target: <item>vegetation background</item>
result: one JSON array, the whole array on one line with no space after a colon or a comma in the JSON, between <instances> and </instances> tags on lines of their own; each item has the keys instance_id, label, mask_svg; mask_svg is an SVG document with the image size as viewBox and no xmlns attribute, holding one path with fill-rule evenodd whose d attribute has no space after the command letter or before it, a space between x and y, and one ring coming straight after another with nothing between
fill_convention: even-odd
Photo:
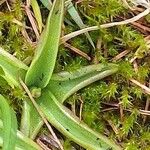
<instances>
[{"instance_id":1,"label":"vegetation background","mask_svg":"<svg viewBox=\"0 0 150 150\"><path fill-rule=\"evenodd\" d=\"M82 120L90 126L94 130L103 134L112 139L122 146L126 150L150 150L150 113L149 109L150 97L150 83L149 79L150 67L149 51L150 29L150 14L149 14L135 22L125 25L117 26L105 29L89 32L92 42L83 34L76 37L63 44L59 47L59 51L55 68L56 73L64 70L71 71L81 68L86 65L112 62L119 65L119 71L115 74L102 80L92 84L76 93L69 98L65 104L69 108ZM29 65L31 61L43 27L46 22L49 11L40 0L38 2L42 16L42 25L40 22L32 6L28 6L28 1L22 0L0 0L0 46L26 64ZM139 6L132 10L125 5L122 0L74 0L73 4L79 15L86 26L94 26L112 22L125 20L137 15L145 9L143 6ZM0 93L4 95L9 101L9 105L16 111L18 123L21 121L22 105L25 93L16 88L12 89L4 80L0 80ZM62 29L62 36L80 29L76 23L67 11L65 11L63 28ZM72 142L57 131L56 132L63 140L65 149L84 149ZM49 134L45 126L41 130L37 138L42 138L46 146L56 150L55 144L48 143L48 140L44 140Z\"/></svg>"}]
</instances>

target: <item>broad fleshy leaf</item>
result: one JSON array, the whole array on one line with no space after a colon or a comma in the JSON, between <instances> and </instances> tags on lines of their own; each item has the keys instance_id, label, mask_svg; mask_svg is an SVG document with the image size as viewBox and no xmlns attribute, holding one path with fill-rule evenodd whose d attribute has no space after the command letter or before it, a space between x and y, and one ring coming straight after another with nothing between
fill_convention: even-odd
<instances>
[{"instance_id":1,"label":"broad fleshy leaf","mask_svg":"<svg viewBox=\"0 0 150 150\"><path fill-rule=\"evenodd\" d=\"M93 65L84 67L74 72L64 72L56 74L53 74L51 80L46 88L48 91L52 92L55 97L60 104L64 102L68 97L82 88L96 81L113 74L117 71L117 65L111 64L102 65L104 64L99 64L97 65ZM32 137L34 139L38 132L40 128L40 127L43 123L43 122L35 110L32 105L30 111L31 109L31 116L34 116L34 118L32 118L30 124L31 124L30 129L30 137ZM49 110L49 106L47 104L47 106ZM76 132L78 132L77 130Z\"/></svg>"},{"instance_id":2,"label":"broad fleshy leaf","mask_svg":"<svg viewBox=\"0 0 150 150\"><path fill-rule=\"evenodd\" d=\"M12 55L7 52L0 47L0 76L4 78L8 83L11 87L17 86L18 88L19 84L18 78L21 77L23 78L26 72L26 71L28 68L25 64L20 61Z\"/></svg>"},{"instance_id":3,"label":"broad fleshy leaf","mask_svg":"<svg viewBox=\"0 0 150 150\"><path fill-rule=\"evenodd\" d=\"M117 65L113 64L99 64L97 65L89 65L91 66L84 67L73 72L62 72L57 74L53 74L53 75L47 87L55 96L59 102L63 103L68 97L82 88L96 81L104 78L115 73L118 69Z\"/></svg>"},{"instance_id":4,"label":"broad fleshy leaf","mask_svg":"<svg viewBox=\"0 0 150 150\"><path fill-rule=\"evenodd\" d=\"M30 122L31 118L30 111L30 105L32 104L28 104L27 100L29 99L24 99L23 103L23 107L21 117L21 121L20 130L24 135L28 137L30 133Z\"/></svg>"},{"instance_id":5,"label":"broad fleshy leaf","mask_svg":"<svg viewBox=\"0 0 150 150\"><path fill-rule=\"evenodd\" d=\"M61 32L61 28L62 24L64 7L64 0L55 0L53 3L52 8L48 17L47 22L45 29L42 34L41 38L37 47L35 56L27 72L25 80L26 84L30 87L34 86L35 87L44 88L48 83L50 79L54 69L55 63L57 56L58 49L59 45L59 41Z\"/></svg>"},{"instance_id":6,"label":"broad fleshy leaf","mask_svg":"<svg viewBox=\"0 0 150 150\"><path fill-rule=\"evenodd\" d=\"M19 131L17 131L17 136L15 140L15 150L42 150L34 141L26 137ZM3 131L4 127L3 129L3 123L1 119L0 122L0 147L2 147L3 143ZM11 150L12 150L12 148L8 149Z\"/></svg>"},{"instance_id":7,"label":"broad fleshy leaf","mask_svg":"<svg viewBox=\"0 0 150 150\"><path fill-rule=\"evenodd\" d=\"M0 104L1 116L3 123L3 136L2 134L3 138L3 150L7 150L14 149L15 147L16 140L17 128L17 122L16 117L13 111L10 107L6 99L1 95L0 96Z\"/></svg>"},{"instance_id":8,"label":"broad fleshy leaf","mask_svg":"<svg viewBox=\"0 0 150 150\"><path fill-rule=\"evenodd\" d=\"M46 88L43 92L41 97L37 101L42 110L50 123L62 133L66 136L73 141L77 143L86 149L97 150L105 150L111 148L115 150L120 150L122 149L106 137L100 134L95 132L91 129L85 124L72 114L72 112L65 107L59 102L57 100L53 94L49 91Z\"/></svg>"}]
</instances>

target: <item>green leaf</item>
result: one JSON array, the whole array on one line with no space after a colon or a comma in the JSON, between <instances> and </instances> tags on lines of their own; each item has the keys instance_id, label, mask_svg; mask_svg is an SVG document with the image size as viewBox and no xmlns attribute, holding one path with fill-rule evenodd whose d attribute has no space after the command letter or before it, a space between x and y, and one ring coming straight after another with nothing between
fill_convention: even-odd
<instances>
[{"instance_id":1,"label":"green leaf","mask_svg":"<svg viewBox=\"0 0 150 150\"><path fill-rule=\"evenodd\" d=\"M73 72L62 72L57 74L53 74L53 75L47 87L55 96L59 102L60 101L62 103L70 96L82 88L96 81L104 78L116 72L118 67L114 64L99 64L97 65L93 65L85 67L84 67Z\"/></svg>"},{"instance_id":2,"label":"green leaf","mask_svg":"<svg viewBox=\"0 0 150 150\"><path fill-rule=\"evenodd\" d=\"M30 139L25 136L19 131L17 131L17 135L15 147L16 150L42 150L34 141ZM3 123L1 119L0 122L0 130L1 128L0 133L0 146L2 146L3 142ZM11 148L8 150L12 150L12 146Z\"/></svg>"},{"instance_id":3,"label":"green leaf","mask_svg":"<svg viewBox=\"0 0 150 150\"><path fill-rule=\"evenodd\" d=\"M106 137L100 134L95 132L91 129L85 124L81 121L75 116L73 115L71 111L58 102L54 95L49 91L45 89L43 92L42 96L37 101L40 106L42 110L46 116L49 122L62 133L66 136L73 141L77 143L86 149L99 150L103 150L108 148L112 148L116 150L120 150L121 148L111 141Z\"/></svg>"},{"instance_id":4,"label":"green leaf","mask_svg":"<svg viewBox=\"0 0 150 150\"><path fill-rule=\"evenodd\" d=\"M83 22L78 12L75 7L74 7L72 2L70 1L65 4L65 5L68 12L72 18L75 22L80 28L81 29L85 28L86 26ZM95 50L95 46L88 32L85 33L85 34L90 43Z\"/></svg>"},{"instance_id":5,"label":"green leaf","mask_svg":"<svg viewBox=\"0 0 150 150\"><path fill-rule=\"evenodd\" d=\"M50 10L52 6L52 4L51 0L40 0L43 5L48 9Z\"/></svg>"},{"instance_id":6,"label":"green leaf","mask_svg":"<svg viewBox=\"0 0 150 150\"><path fill-rule=\"evenodd\" d=\"M39 31L41 32L42 30L42 18L40 8L37 2L37 0L31 0L31 5L33 9L33 11L35 15L36 20L38 24Z\"/></svg>"},{"instance_id":7,"label":"green leaf","mask_svg":"<svg viewBox=\"0 0 150 150\"><path fill-rule=\"evenodd\" d=\"M43 88L47 85L51 77L52 73L54 69L55 63L57 56L58 49L60 36L61 32L61 28L63 16L64 4L64 0L55 0L53 3L53 5L47 20L47 23L45 29L42 34L41 38L37 47L35 56L27 72L25 80L26 84L31 87L32 86L36 87Z\"/></svg>"},{"instance_id":8,"label":"green leaf","mask_svg":"<svg viewBox=\"0 0 150 150\"><path fill-rule=\"evenodd\" d=\"M20 61L12 55L7 52L0 47L0 71L1 69L0 74L0 76L4 78L8 83L11 87L18 86L19 86L19 83L18 78L20 77L24 77L25 73L28 68L25 64Z\"/></svg>"},{"instance_id":9,"label":"green leaf","mask_svg":"<svg viewBox=\"0 0 150 150\"><path fill-rule=\"evenodd\" d=\"M1 115L3 123L3 150L7 150L14 149L15 147L16 138L17 126L17 121L14 113L7 102L7 101L1 94L0 97L0 105Z\"/></svg>"},{"instance_id":10,"label":"green leaf","mask_svg":"<svg viewBox=\"0 0 150 150\"><path fill-rule=\"evenodd\" d=\"M28 99L25 99L23 103L23 107L21 117L21 125L20 130L24 135L28 137L30 133L30 121L31 117L30 112L30 106L27 102Z\"/></svg>"},{"instance_id":11,"label":"green leaf","mask_svg":"<svg viewBox=\"0 0 150 150\"><path fill-rule=\"evenodd\" d=\"M116 72L118 67L117 65L111 64L102 65L104 64L99 64L97 65L93 65L84 67L74 72L62 72L57 74L53 74L53 75L47 87L45 88L47 89L53 93L53 94L60 103L63 103L68 97L82 88L94 82L112 74ZM31 116L34 116L34 118L32 118L30 124L31 124L30 129L30 137L34 139L38 132L43 122L37 113L33 106L31 106L30 110Z\"/></svg>"},{"instance_id":12,"label":"green leaf","mask_svg":"<svg viewBox=\"0 0 150 150\"><path fill-rule=\"evenodd\" d=\"M73 5L74 4L70 1L66 1L65 6L68 12L77 25L81 28L79 29L82 29L86 27L86 24L85 26L79 14ZM49 3L49 0L41 0L41 1L46 8L50 10L51 8L51 4L52 6L51 0ZM88 32L84 34L86 35L86 36L93 48L95 49L95 46Z\"/></svg>"}]
</instances>

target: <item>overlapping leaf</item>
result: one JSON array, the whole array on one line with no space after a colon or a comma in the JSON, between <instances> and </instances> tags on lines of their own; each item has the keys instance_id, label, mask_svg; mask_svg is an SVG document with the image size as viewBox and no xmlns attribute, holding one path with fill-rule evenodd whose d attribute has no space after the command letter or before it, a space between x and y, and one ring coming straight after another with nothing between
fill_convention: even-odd
<instances>
[{"instance_id":1,"label":"overlapping leaf","mask_svg":"<svg viewBox=\"0 0 150 150\"><path fill-rule=\"evenodd\" d=\"M17 121L14 113L12 109L10 108L8 103L6 99L1 95L0 96L0 104L1 116L3 123L3 150L7 150L14 149L16 140L17 125Z\"/></svg>"},{"instance_id":2,"label":"overlapping leaf","mask_svg":"<svg viewBox=\"0 0 150 150\"><path fill-rule=\"evenodd\" d=\"M43 150L34 142L32 142L34 141L26 137L19 131L17 131L17 137L15 139L15 149L18 150ZM3 144L3 139L4 141L3 136L3 131L4 127L3 129L3 123L1 119L0 122L0 148ZM8 150L12 150L14 148L12 147Z\"/></svg>"},{"instance_id":3,"label":"overlapping leaf","mask_svg":"<svg viewBox=\"0 0 150 150\"><path fill-rule=\"evenodd\" d=\"M116 72L117 70L117 65L111 64L99 64L95 65L91 65L86 67L84 67L73 72L63 72L56 74L53 75L47 87L55 96L59 102L63 103L68 97L82 88L94 82L110 75Z\"/></svg>"},{"instance_id":4,"label":"overlapping leaf","mask_svg":"<svg viewBox=\"0 0 150 150\"><path fill-rule=\"evenodd\" d=\"M61 132L65 135L85 148L89 147L90 148L94 150L102 149L100 145L101 145L101 143L103 148L110 147L115 147L115 149L119 149L117 145L111 143L108 139L94 132L85 125L80 122L70 111L61 104L64 100L77 91L86 86L94 82L110 75L116 72L117 70L117 65L112 64L108 64L102 65L103 64L99 64L97 65L93 65L82 68L72 73L70 72L63 72L56 74L53 75L47 87L46 88L47 92L43 91L41 92L46 94L42 94L42 99L40 96L39 101L39 103L43 112L44 112L48 119L50 123L51 123ZM42 124L42 120L40 118L36 113L36 111L33 107L31 110L31 115L34 115L34 119L31 122L31 129L30 133L31 133L30 137L34 138L39 128ZM70 132L67 131L69 130ZM98 139L100 140L95 140Z\"/></svg>"},{"instance_id":5,"label":"overlapping leaf","mask_svg":"<svg viewBox=\"0 0 150 150\"><path fill-rule=\"evenodd\" d=\"M85 28L86 26L83 22L78 12L71 1L71 0L70 1L66 1L65 6L68 12L72 18L75 22L80 28L81 29ZM49 0L41 0L41 1L46 8L50 10L52 5L51 1L50 3ZM85 33L86 36L93 48L95 48L95 46L88 32Z\"/></svg>"},{"instance_id":6,"label":"overlapping leaf","mask_svg":"<svg viewBox=\"0 0 150 150\"><path fill-rule=\"evenodd\" d=\"M13 87L15 86L19 86L18 78L24 76L26 71L29 68L26 65L14 57L10 54L8 53L0 47L0 71L1 69L0 74L0 76L4 78L8 83L9 84L11 84L9 85Z\"/></svg>"},{"instance_id":7,"label":"overlapping leaf","mask_svg":"<svg viewBox=\"0 0 150 150\"><path fill-rule=\"evenodd\" d=\"M47 23L45 29L42 34L41 38L37 47L35 57L34 57L29 69L26 75L25 81L28 86L33 86L41 88L44 88L48 83L50 79L54 68L58 50L60 34L61 34L61 28L63 16L64 2L64 0L55 0L53 3L53 5L47 20Z\"/></svg>"},{"instance_id":8,"label":"overlapping leaf","mask_svg":"<svg viewBox=\"0 0 150 150\"><path fill-rule=\"evenodd\" d=\"M75 142L87 149L98 150L104 150L108 148L111 148L116 150L120 150L121 148L119 147L107 138L104 136L95 132L92 130L86 125L71 113L71 111L70 111L60 103L59 103L55 97L51 92L46 89L46 90L43 91L42 96L38 99L38 103L49 121L55 127L62 133Z\"/></svg>"}]
</instances>

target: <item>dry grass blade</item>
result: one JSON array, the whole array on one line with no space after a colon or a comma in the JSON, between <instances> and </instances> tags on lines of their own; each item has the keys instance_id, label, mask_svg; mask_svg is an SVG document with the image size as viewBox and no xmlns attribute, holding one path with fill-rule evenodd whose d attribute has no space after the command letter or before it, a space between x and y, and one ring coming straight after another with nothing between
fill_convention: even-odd
<instances>
[{"instance_id":1,"label":"dry grass blade","mask_svg":"<svg viewBox=\"0 0 150 150\"><path fill-rule=\"evenodd\" d=\"M27 15L32 26L32 27L37 39L39 39L39 35L40 36L38 31L37 26L34 19L28 6L25 6L25 11Z\"/></svg>"},{"instance_id":2,"label":"dry grass blade","mask_svg":"<svg viewBox=\"0 0 150 150\"><path fill-rule=\"evenodd\" d=\"M147 97L146 103L145 106L145 111L148 111L149 110L150 102L150 97ZM147 116L144 116L143 119L144 124L145 123L147 118ZM150 86L150 81L149 83L149 88Z\"/></svg>"},{"instance_id":3,"label":"dry grass blade","mask_svg":"<svg viewBox=\"0 0 150 150\"><path fill-rule=\"evenodd\" d=\"M37 139L36 141L40 146L40 148L41 146L43 150L51 150L53 149L49 149L40 139Z\"/></svg>"},{"instance_id":4,"label":"dry grass blade","mask_svg":"<svg viewBox=\"0 0 150 150\"><path fill-rule=\"evenodd\" d=\"M7 0L1 0L0 2L0 6L1 5Z\"/></svg>"},{"instance_id":5,"label":"dry grass blade","mask_svg":"<svg viewBox=\"0 0 150 150\"><path fill-rule=\"evenodd\" d=\"M32 96L32 95L29 90L25 83L20 79L19 78L20 82L20 83L25 91L28 95L34 106L39 114L43 121L46 125L50 132L54 138L55 140L58 144L61 150L64 150L63 147L60 142L53 130L49 123L48 122L44 114L41 109L40 109L38 105Z\"/></svg>"}]
</instances>

